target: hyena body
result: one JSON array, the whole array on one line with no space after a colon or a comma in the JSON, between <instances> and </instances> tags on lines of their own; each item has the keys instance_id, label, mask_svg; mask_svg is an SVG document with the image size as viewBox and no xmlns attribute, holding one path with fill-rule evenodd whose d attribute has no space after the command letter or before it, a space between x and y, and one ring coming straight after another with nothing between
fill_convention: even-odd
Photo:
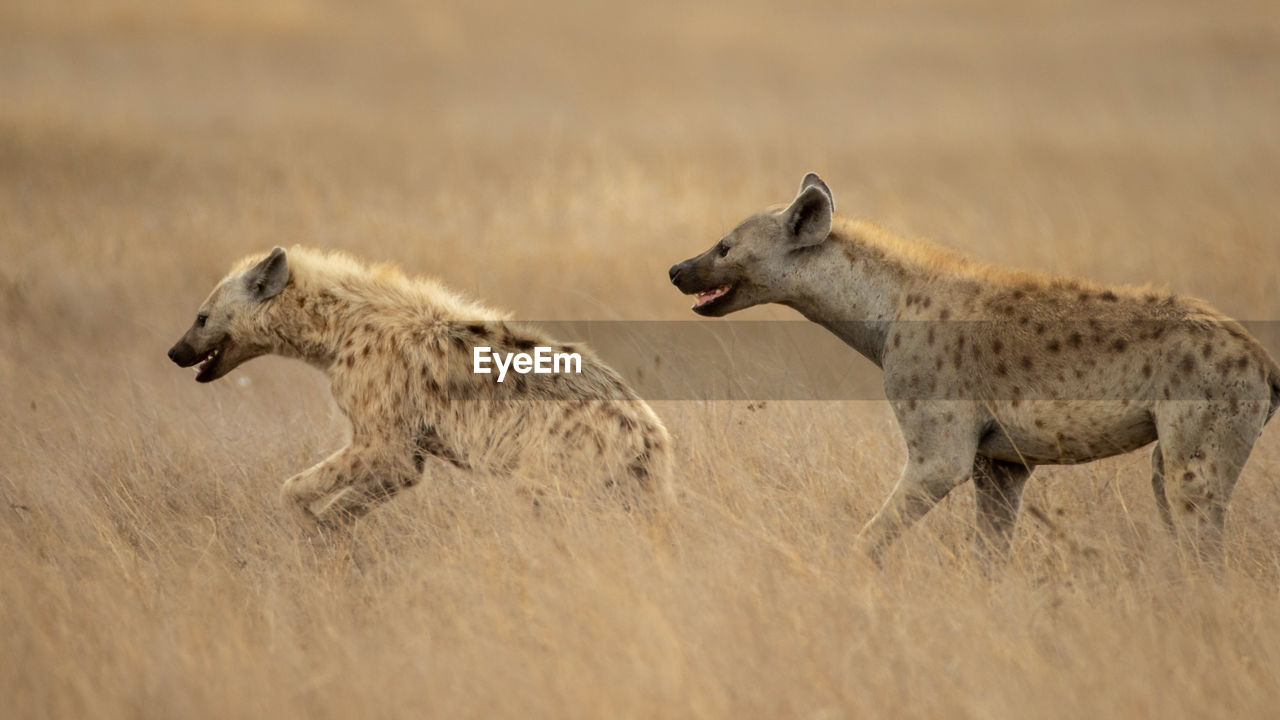
<instances>
[{"instance_id":1,"label":"hyena body","mask_svg":"<svg viewBox=\"0 0 1280 720\"><path fill-rule=\"evenodd\" d=\"M907 444L908 459L895 489L859 535L863 550L878 560L885 547L957 485L971 477L975 481L979 548L1007 552L1025 483L1035 465L1081 463L1131 451L1158 440L1152 459L1152 483L1163 523L1207 560L1220 563L1220 543L1228 499L1255 440L1280 403L1280 367L1238 324L1200 302L1149 288L1108 288L1081 281L985 267L932 244L898 238L868 223L834 218L831 190L810 173L792 205L752 216L708 251L670 268L671 279L683 293L699 295L694 312L716 317L767 301L787 305L829 330L884 370L884 386Z\"/></svg>"},{"instance_id":2,"label":"hyena body","mask_svg":"<svg viewBox=\"0 0 1280 720\"><path fill-rule=\"evenodd\" d=\"M669 437L658 417L619 377L585 348L556 342L534 329L510 322L505 315L462 299L430 281L412 280L390 267L368 268L345 256L296 248L243 259L202 304L195 324L169 352L170 358L184 367L198 364L197 381L214 381L245 361L268 352L300 359L322 370L328 377L334 399L351 424L351 443L319 464L285 481L285 500L307 517L326 522L359 515L420 480L431 457L470 471L497 476L591 477L631 501L665 501L669 496ZM495 374L476 374L472 365L475 346L487 346L497 353L526 352L540 346L581 356L580 373L510 374L499 384Z\"/></svg>"}]
</instances>

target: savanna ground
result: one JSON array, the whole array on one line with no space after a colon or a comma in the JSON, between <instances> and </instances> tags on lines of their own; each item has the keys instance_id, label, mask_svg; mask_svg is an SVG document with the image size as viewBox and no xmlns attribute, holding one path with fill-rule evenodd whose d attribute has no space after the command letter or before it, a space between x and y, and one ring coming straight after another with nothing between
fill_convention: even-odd
<instances>
[{"instance_id":1,"label":"savanna ground","mask_svg":"<svg viewBox=\"0 0 1280 720\"><path fill-rule=\"evenodd\" d=\"M1144 452L1092 465L1038 470L1011 565L988 578L968 555L973 493L960 488L872 570L850 554L851 540L894 481L905 451L884 402L655 402L677 440L677 482L683 495L665 536L619 510L565 506L537 514L512 490L444 471L341 536L319 543L299 539L277 502L280 481L341 445L345 430L318 372L285 360L259 359L212 386L198 386L164 357L213 283L239 255L298 242L400 263L532 320L695 320L665 278L667 265L702 250L750 211L789 199L805 170L822 171L842 209L995 261L1118 282L1162 282L1247 320L1274 321L1280 308L1280 19L1270 4L984 3L869 10L832 3L698 3L363 4L294 2L6 3L0 13L0 678L9 717L1140 717L1273 717L1280 698L1280 439L1274 422L1259 442L1233 501L1226 578L1219 584L1185 571L1157 521ZM789 319L787 311L764 308L745 317Z\"/></svg>"}]
</instances>

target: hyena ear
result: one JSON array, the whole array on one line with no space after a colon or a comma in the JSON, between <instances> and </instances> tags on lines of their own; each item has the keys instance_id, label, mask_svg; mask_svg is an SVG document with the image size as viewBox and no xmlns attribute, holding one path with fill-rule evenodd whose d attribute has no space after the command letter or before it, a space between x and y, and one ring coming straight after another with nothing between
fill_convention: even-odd
<instances>
[{"instance_id":1,"label":"hyena ear","mask_svg":"<svg viewBox=\"0 0 1280 720\"><path fill-rule=\"evenodd\" d=\"M830 232L832 222L833 202L825 185L815 176L811 176L817 179L817 183L804 186L794 201L781 215L790 243L798 247L815 245L825 240Z\"/></svg>"},{"instance_id":2,"label":"hyena ear","mask_svg":"<svg viewBox=\"0 0 1280 720\"><path fill-rule=\"evenodd\" d=\"M266 258L249 270L245 276L245 281L250 294L255 300L264 301L277 295L284 289L288 282L290 274L285 251L282 247L275 247Z\"/></svg>"},{"instance_id":3,"label":"hyena ear","mask_svg":"<svg viewBox=\"0 0 1280 720\"><path fill-rule=\"evenodd\" d=\"M804 177L798 192L799 194L810 187L818 187L826 194L831 203L832 210L834 211L834 200L832 192L825 182L815 173L809 172Z\"/></svg>"}]
</instances>

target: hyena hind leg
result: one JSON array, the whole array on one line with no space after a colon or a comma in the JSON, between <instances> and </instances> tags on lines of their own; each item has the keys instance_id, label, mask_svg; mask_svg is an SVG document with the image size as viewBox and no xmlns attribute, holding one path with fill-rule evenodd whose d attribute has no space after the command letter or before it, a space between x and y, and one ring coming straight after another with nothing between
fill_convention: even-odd
<instances>
[{"instance_id":1,"label":"hyena hind leg","mask_svg":"<svg viewBox=\"0 0 1280 720\"><path fill-rule=\"evenodd\" d=\"M1264 422L1267 408L1261 401L1237 401L1236 406L1208 402L1195 406L1162 408L1156 412L1156 425L1159 438L1159 473L1166 498L1162 511L1175 531L1175 541L1187 556L1218 573L1224 569L1223 538L1229 499Z\"/></svg>"}]
</instances>

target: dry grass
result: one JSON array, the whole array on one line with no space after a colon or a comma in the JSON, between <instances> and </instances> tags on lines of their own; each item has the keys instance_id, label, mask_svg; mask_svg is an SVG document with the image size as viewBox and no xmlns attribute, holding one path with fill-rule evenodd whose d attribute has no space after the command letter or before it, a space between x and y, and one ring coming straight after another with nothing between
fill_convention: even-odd
<instances>
[{"instance_id":1,"label":"dry grass","mask_svg":"<svg viewBox=\"0 0 1280 720\"><path fill-rule=\"evenodd\" d=\"M328 544L299 540L276 503L279 482L341 443L344 429L316 372L281 360L257 360L218 385L198 387L163 357L209 286L242 253L296 241L399 262L532 320L693 319L665 279L666 266L703 248L748 211L788 198L804 170L823 171L842 207L994 260L1119 282L1162 281L1249 320L1276 320L1280 258L1280 26L1270 5L982 3L962 12L946 3L877 11L830 4L547 3L495 5L191 2L10 3L0 8L0 637L0 692L12 717L673 717L1272 717L1280 697L1280 483L1280 433L1264 433L1234 499L1227 578L1220 586L1184 572L1158 525L1141 454L1083 467L1039 470L1027 500L1048 522L1024 518L1010 569L988 580L968 557L972 491L959 490L891 553L885 571L870 571L849 554L852 537L894 479L904 449L882 402L658 402L676 438L683 500L666 539L619 512L566 507L534 517L513 493L447 472ZM788 318L780 309L758 309L749 317Z\"/></svg>"}]
</instances>

